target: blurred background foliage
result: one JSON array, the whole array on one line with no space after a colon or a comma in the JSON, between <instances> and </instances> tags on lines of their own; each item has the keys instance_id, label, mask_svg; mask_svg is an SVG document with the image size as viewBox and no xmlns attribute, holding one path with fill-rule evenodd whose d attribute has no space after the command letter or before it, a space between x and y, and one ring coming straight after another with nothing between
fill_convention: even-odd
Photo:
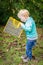
<instances>
[{"instance_id":1,"label":"blurred background foliage","mask_svg":"<svg viewBox=\"0 0 43 65\"><path fill-rule=\"evenodd\" d=\"M39 26L43 27L43 20L42 22L43 18L43 0L0 0L0 23L1 25L5 25L9 17L11 16L17 19L18 20L19 20L17 16L18 11L21 9L27 9L30 13L30 15L34 18L37 25L38 26Z\"/></svg>"}]
</instances>

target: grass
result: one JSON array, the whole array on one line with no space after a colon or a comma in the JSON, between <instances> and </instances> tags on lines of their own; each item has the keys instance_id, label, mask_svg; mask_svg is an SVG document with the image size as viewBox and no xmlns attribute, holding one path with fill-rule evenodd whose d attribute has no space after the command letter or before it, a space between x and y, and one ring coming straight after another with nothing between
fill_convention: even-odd
<instances>
[{"instance_id":1,"label":"grass","mask_svg":"<svg viewBox=\"0 0 43 65\"><path fill-rule=\"evenodd\" d=\"M22 54L25 54L25 48L26 38L24 34L26 33L24 33L22 34L20 39L16 37L15 37L3 32L4 26L0 26L0 65L33 65L31 64L38 65L43 65L43 32L42 28L37 28L39 36L39 40L38 38L36 47L33 48L33 53L35 56L36 57L39 59L39 62L35 63L33 60L28 62L29 63L24 63L21 58L20 58ZM40 31L40 32L39 33L39 31Z\"/></svg>"}]
</instances>

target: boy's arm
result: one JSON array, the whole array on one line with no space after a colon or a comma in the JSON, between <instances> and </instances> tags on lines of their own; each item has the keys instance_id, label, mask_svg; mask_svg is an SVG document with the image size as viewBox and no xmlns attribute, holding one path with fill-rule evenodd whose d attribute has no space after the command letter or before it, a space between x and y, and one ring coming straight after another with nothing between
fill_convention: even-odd
<instances>
[{"instance_id":1,"label":"boy's arm","mask_svg":"<svg viewBox=\"0 0 43 65\"><path fill-rule=\"evenodd\" d=\"M29 31L29 33L32 29L32 23L27 23L29 24L25 25L22 23L21 22L21 26L25 31Z\"/></svg>"}]
</instances>

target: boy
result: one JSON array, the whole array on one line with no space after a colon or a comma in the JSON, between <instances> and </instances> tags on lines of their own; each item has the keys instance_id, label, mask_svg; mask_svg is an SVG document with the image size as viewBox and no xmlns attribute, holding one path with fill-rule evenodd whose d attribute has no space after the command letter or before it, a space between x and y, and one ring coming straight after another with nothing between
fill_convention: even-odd
<instances>
[{"instance_id":1,"label":"boy","mask_svg":"<svg viewBox=\"0 0 43 65\"><path fill-rule=\"evenodd\" d=\"M30 18L30 15L28 11L29 10L23 9L19 11L17 17L18 15L18 19L19 17L21 21L24 22L25 22L25 24L21 23L20 24L21 26L25 31L27 39L26 48L26 55L20 57L22 58L24 62L29 62L27 61L32 59L32 50L33 46L35 46L37 38L38 38L38 34L37 34L35 22L31 16Z\"/></svg>"}]
</instances>

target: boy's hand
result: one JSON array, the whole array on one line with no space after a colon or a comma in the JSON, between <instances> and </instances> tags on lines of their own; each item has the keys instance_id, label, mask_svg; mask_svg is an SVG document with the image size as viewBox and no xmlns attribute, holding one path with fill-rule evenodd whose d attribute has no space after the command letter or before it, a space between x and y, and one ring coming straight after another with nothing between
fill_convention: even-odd
<instances>
[{"instance_id":1,"label":"boy's hand","mask_svg":"<svg viewBox=\"0 0 43 65\"><path fill-rule=\"evenodd\" d=\"M22 26L24 24L20 22L20 26Z\"/></svg>"}]
</instances>

